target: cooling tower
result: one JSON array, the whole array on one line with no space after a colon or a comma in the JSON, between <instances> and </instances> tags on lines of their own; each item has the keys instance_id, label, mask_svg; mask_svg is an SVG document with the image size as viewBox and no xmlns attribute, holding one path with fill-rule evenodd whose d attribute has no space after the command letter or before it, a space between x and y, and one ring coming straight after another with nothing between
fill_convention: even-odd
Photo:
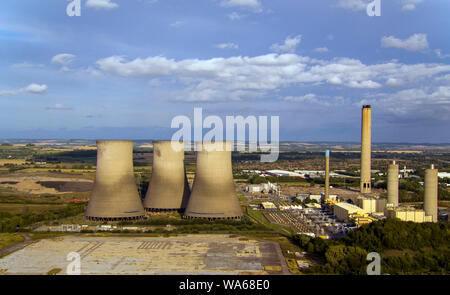
<instances>
[{"instance_id":1,"label":"cooling tower","mask_svg":"<svg viewBox=\"0 0 450 295\"><path fill-rule=\"evenodd\" d=\"M212 220L215 219L240 219L242 215L242 211L236 193L235 186L233 180L231 158L231 143L227 142L215 143L201 144L201 150L197 149L197 161L196 174L192 190L187 207L184 214L185 218L204 218ZM214 145L220 145L222 151L212 150Z\"/></svg>"},{"instance_id":2,"label":"cooling tower","mask_svg":"<svg viewBox=\"0 0 450 295\"><path fill-rule=\"evenodd\" d=\"M190 191L185 172L184 161L184 143L167 141L153 141L153 168L149 187L144 202L144 208L148 211L184 211L190 194Z\"/></svg>"},{"instance_id":3,"label":"cooling tower","mask_svg":"<svg viewBox=\"0 0 450 295\"><path fill-rule=\"evenodd\" d=\"M329 181L329 163L330 151L328 150L326 150L325 155L325 200L329 199L329 186L330 188Z\"/></svg>"},{"instance_id":4,"label":"cooling tower","mask_svg":"<svg viewBox=\"0 0 450 295\"><path fill-rule=\"evenodd\" d=\"M392 204L396 207L398 207L399 201L399 196L398 192L399 186L399 167L394 160L392 164L388 165L387 186L387 191L388 199L387 203Z\"/></svg>"},{"instance_id":5,"label":"cooling tower","mask_svg":"<svg viewBox=\"0 0 450 295\"><path fill-rule=\"evenodd\" d=\"M434 165L431 165L431 168L425 170L424 193L424 210L426 216L431 216L433 222L438 222L438 170L434 169Z\"/></svg>"},{"instance_id":6,"label":"cooling tower","mask_svg":"<svg viewBox=\"0 0 450 295\"><path fill-rule=\"evenodd\" d=\"M360 173L361 171L360 189L361 193L371 193L371 105L364 105L362 109L362 117L361 140L361 166Z\"/></svg>"},{"instance_id":7,"label":"cooling tower","mask_svg":"<svg viewBox=\"0 0 450 295\"><path fill-rule=\"evenodd\" d=\"M137 188L133 170L133 141L97 141L97 163L96 176L93 189L88 206L85 212L85 218L92 220L130 220L142 218L145 214Z\"/></svg>"}]
</instances>

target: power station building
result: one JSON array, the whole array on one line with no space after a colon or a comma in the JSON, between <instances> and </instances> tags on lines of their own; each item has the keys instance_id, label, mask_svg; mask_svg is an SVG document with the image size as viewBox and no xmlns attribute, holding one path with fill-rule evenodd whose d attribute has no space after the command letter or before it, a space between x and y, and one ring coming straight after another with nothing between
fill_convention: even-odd
<instances>
[{"instance_id":1,"label":"power station building","mask_svg":"<svg viewBox=\"0 0 450 295\"><path fill-rule=\"evenodd\" d=\"M360 186L360 192L365 194L366 193L371 193L371 105L364 105L362 109L362 117L361 140L361 153Z\"/></svg>"},{"instance_id":2,"label":"power station building","mask_svg":"<svg viewBox=\"0 0 450 295\"><path fill-rule=\"evenodd\" d=\"M144 208L148 211L178 211L182 212L186 208L190 192L189 185L186 176L184 162L184 143L172 141L153 141L153 165L151 178L144 202Z\"/></svg>"},{"instance_id":3,"label":"power station building","mask_svg":"<svg viewBox=\"0 0 450 295\"><path fill-rule=\"evenodd\" d=\"M399 174L398 165L394 162L388 166L388 203L384 211L384 215L388 218L397 218L403 221L422 222L438 222L438 171L431 164L431 168L425 170L424 195L424 201L423 210L405 206L399 206L398 183L398 176Z\"/></svg>"},{"instance_id":4,"label":"power station building","mask_svg":"<svg viewBox=\"0 0 450 295\"><path fill-rule=\"evenodd\" d=\"M368 212L365 210L355 205L348 203L342 202L334 205L333 213L337 218L338 220L342 220L346 222L350 222L351 216L357 214L362 216Z\"/></svg>"},{"instance_id":5,"label":"power station building","mask_svg":"<svg viewBox=\"0 0 450 295\"><path fill-rule=\"evenodd\" d=\"M85 212L85 218L91 220L104 221L133 220L143 218L145 213L138 191L133 169L133 141L97 141L97 165L94 185L87 208Z\"/></svg>"},{"instance_id":6,"label":"power station building","mask_svg":"<svg viewBox=\"0 0 450 295\"><path fill-rule=\"evenodd\" d=\"M233 180L231 157L231 153L232 147L230 142L217 142L215 143L198 143L197 150L197 160L196 173L192 190L187 207L184 214L184 218L203 218L212 220L219 219L240 219L242 216L242 210L240 206Z\"/></svg>"},{"instance_id":7,"label":"power station building","mask_svg":"<svg viewBox=\"0 0 450 295\"><path fill-rule=\"evenodd\" d=\"M416 209L409 207L395 207L391 205L393 204L389 204L386 208L384 213L387 218L397 218L403 221L410 221L419 223L426 222L432 222L432 218L431 216L427 216L425 211L424 210Z\"/></svg>"}]
</instances>

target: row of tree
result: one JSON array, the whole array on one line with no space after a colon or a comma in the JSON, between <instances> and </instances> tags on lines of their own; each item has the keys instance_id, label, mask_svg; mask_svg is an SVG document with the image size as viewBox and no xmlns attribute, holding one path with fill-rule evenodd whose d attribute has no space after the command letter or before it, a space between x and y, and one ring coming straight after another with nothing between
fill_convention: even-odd
<instances>
[{"instance_id":1,"label":"row of tree","mask_svg":"<svg viewBox=\"0 0 450 295\"><path fill-rule=\"evenodd\" d=\"M28 226L38 222L52 221L57 220L63 218L74 216L84 212L85 204L68 204L66 208L55 210L51 210L43 212L37 213L27 213L14 215L10 213L6 212L0 212L0 232L14 232L23 229Z\"/></svg>"},{"instance_id":2,"label":"row of tree","mask_svg":"<svg viewBox=\"0 0 450 295\"><path fill-rule=\"evenodd\" d=\"M381 253L381 267L382 273L397 274L450 274L450 225L446 223L423 223L403 222L394 218L366 225L348 234L339 240L326 240L319 238L313 238L303 235L293 237L294 242L311 254L319 258L323 263L310 268L307 272L314 273L341 274L366 274L367 262L367 254L371 252Z\"/></svg>"}]
</instances>

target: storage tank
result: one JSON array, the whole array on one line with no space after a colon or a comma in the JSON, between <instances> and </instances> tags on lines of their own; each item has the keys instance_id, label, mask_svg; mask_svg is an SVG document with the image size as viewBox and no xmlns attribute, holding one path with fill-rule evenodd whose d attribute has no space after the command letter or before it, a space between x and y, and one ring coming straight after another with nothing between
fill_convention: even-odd
<instances>
[{"instance_id":1,"label":"storage tank","mask_svg":"<svg viewBox=\"0 0 450 295\"><path fill-rule=\"evenodd\" d=\"M164 141L153 141L153 162L151 178L144 202L144 208L148 211L178 211L183 212L186 207L190 192L189 186L186 176L184 162L184 143L180 142Z\"/></svg>"},{"instance_id":2,"label":"storage tank","mask_svg":"<svg viewBox=\"0 0 450 295\"><path fill-rule=\"evenodd\" d=\"M133 169L133 141L97 141L97 163L95 180L94 185L87 208L85 212L85 217L90 220L108 221L125 220L132 220L141 218L145 216L145 212L139 195Z\"/></svg>"},{"instance_id":3,"label":"storage tank","mask_svg":"<svg viewBox=\"0 0 450 295\"><path fill-rule=\"evenodd\" d=\"M387 187L388 199L388 203L393 204L396 208L399 204L399 192L398 194L399 186L399 167L394 160L393 163L389 165L388 164Z\"/></svg>"},{"instance_id":4,"label":"storage tank","mask_svg":"<svg viewBox=\"0 0 450 295\"><path fill-rule=\"evenodd\" d=\"M242 210L238 200L233 179L231 159L231 152L232 146L230 142L219 142L217 143L197 143L197 159L196 174L192 190L184 216L186 218L203 218L211 220L218 219L240 219L242 216Z\"/></svg>"},{"instance_id":5,"label":"storage tank","mask_svg":"<svg viewBox=\"0 0 450 295\"><path fill-rule=\"evenodd\" d=\"M424 210L426 216L431 216L433 222L438 222L438 170L434 168L434 165L431 165L431 168L425 170L424 191Z\"/></svg>"},{"instance_id":6,"label":"storage tank","mask_svg":"<svg viewBox=\"0 0 450 295\"><path fill-rule=\"evenodd\" d=\"M361 172L360 189L361 193L371 193L371 105L364 105L362 109L362 117L361 140L361 167L360 174Z\"/></svg>"}]
</instances>

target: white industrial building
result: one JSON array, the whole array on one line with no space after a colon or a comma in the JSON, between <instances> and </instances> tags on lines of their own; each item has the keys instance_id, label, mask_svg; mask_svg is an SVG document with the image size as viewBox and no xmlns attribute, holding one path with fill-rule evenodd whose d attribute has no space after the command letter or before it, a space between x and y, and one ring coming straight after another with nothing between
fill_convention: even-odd
<instances>
[{"instance_id":1,"label":"white industrial building","mask_svg":"<svg viewBox=\"0 0 450 295\"><path fill-rule=\"evenodd\" d=\"M349 222L349 215L354 214L366 214L367 212L363 209L355 205L348 203L342 202L334 205L334 215L340 220L344 220L345 222Z\"/></svg>"},{"instance_id":2,"label":"white industrial building","mask_svg":"<svg viewBox=\"0 0 450 295\"><path fill-rule=\"evenodd\" d=\"M306 177L302 174L301 174L294 172L282 170L269 170L262 173L275 176L281 176L298 177L304 178Z\"/></svg>"},{"instance_id":3,"label":"white industrial building","mask_svg":"<svg viewBox=\"0 0 450 295\"><path fill-rule=\"evenodd\" d=\"M375 198L371 197L361 196L357 198L357 205L368 213L384 212L385 207L387 202L386 199Z\"/></svg>"}]
</instances>

